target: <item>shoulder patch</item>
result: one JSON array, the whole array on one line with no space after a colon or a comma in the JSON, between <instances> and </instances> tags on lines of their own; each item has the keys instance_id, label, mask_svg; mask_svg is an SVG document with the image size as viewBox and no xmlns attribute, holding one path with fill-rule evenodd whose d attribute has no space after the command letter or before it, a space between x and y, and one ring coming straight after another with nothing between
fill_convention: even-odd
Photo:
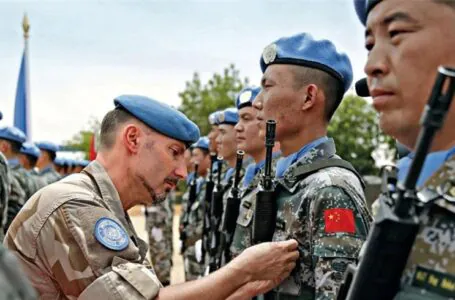
<instances>
[{"instance_id":1,"label":"shoulder patch","mask_svg":"<svg viewBox=\"0 0 455 300\"><path fill-rule=\"evenodd\" d=\"M128 235L121 225L120 225L115 221L107 217L103 217L98 219L95 225L95 231L94 233L95 237L102 245L111 250L117 251L121 251L127 248L129 244L129 239Z\"/></svg>"}]
</instances>

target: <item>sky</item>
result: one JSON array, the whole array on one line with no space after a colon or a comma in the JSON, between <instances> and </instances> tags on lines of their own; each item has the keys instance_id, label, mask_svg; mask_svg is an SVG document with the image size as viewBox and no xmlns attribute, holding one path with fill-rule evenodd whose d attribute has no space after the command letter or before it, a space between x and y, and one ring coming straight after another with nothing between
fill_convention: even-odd
<instances>
[{"instance_id":1,"label":"sky","mask_svg":"<svg viewBox=\"0 0 455 300\"><path fill-rule=\"evenodd\" d=\"M216 0L194 1L187 0L175 1L166 0L104 1L10 1L0 0L0 109L4 117L0 125L12 125L15 95L20 62L24 45L21 22L25 12L28 16L31 24L29 45L31 113L32 139L36 141L45 140L61 143L87 127L91 118L101 119L107 111L113 108L113 99L120 94L140 94L177 106L181 103L178 93L184 90L186 81L191 80L193 73L198 71L203 81L208 80L214 72L220 72L231 63L235 64L242 77L248 77L253 85L259 85L261 74L259 60L264 47L281 37L309 31L315 38L326 38L333 41L338 48L346 52L352 60L355 81L363 77L363 65L366 59L363 41L364 29L356 16L352 0L258 0L220 1Z\"/></svg>"}]
</instances>

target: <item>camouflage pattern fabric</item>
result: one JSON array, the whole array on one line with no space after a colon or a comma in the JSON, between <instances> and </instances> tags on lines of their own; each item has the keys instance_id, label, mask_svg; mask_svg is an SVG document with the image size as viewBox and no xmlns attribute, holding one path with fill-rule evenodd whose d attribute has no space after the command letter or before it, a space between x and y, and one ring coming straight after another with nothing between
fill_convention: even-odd
<instances>
[{"instance_id":1,"label":"camouflage pattern fabric","mask_svg":"<svg viewBox=\"0 0 455 300\"><path fill-rule=\"evenodd\" d=\"M61 179L61 178L60 174L53 169L52 165L50 165L40 170L39 175L46 184L47 185L55 182Z\"/></svg>"},{"instance_id":2,"label":"camouflage pattern fabric","mask_svg":"<svg viewBox=\"0 0 455 300\"><path fill-rule=\"evenodd\" d=\"M197 241L202 239L203 229L203 217L204 219L203 205L205 194L205 179L199 176L198 181L198 186L200 186L197 193L196 199L190 209L190 212L188 216L189 221L188 224L184 230L185 230L187 237L185 244L186 248L184 255L183 253L185 264L184 262L185 272L185 277L187 281L197 279L204 272L204 268L202 263L197 260L195 254L195 244Z\"/></svg>"},{"instance_id":3,"label":"camouflage pattern fabric","mask_svg":"<svg viewBox=\"0 0 455 300\"><path fill-rule=\"evenodd\" d=\"M260 182L263 171L262 168L254 177L253 179L243 192L242 195L238 219L230 250L233 258L237 256L244 250L252 245L252 226L253 222L256 203L257 188ZM272 159L272 173L274 175L277 161L281 158L281 156L277 156Z\"/></svg>"},{"instance_id":4,"label":"camouflage pattern fabric","mask_svg":"<svg viewBox=\"0 0 455 300\"><path fill-rule=\"evenodd\" d=\"M10 192L11 187L10 182L10 173L7 161L3 154L0 151L0 240L3 241L4 233L7 220L8 204L8 199Z\"/></svg>"},{"instance_id":5,"label":"camouflage pattern fabric","mask_svg":"<svg viewBox=\"0 0 455 300\"><path fill-rule=\"evenodd\" d=\"M41 299L97 299L101 294L103 299L153 299L158 293L161 285L152 267L145 257L148 250L147 243L138 237L128 216L124 211L116 189L102 165L95 160L82 173L69 176L63 180L42 189L32 196L12 223L3 242L18 258L25 273L38 293ZM96 223L101 220L107 220L111 223L116 222L119 229L104 232L104 239L95 236ZM106 238L119 237L126 243L125 247L116 249L106 246Z\"/></svg>"},{"instance_id":6,"label":"camouflage pattern fabric","mask_svg":"<svg viewBox=\"0 0 455 300\"><path fill-rule=\"evenodd\" d=\"M151 261L158 278L164 285L170 285L170 277L172 262L172 223L169 222L169 215L173 213L168 210L169 204L167 200L158 204L146 207L146 228L149 238L149 249Z\"/></svg>"},{"instance_id":7,"label":"camouflage pattern fabric","mask_svg":"<svg viewBox=\"0 0 455 300\"><path fill-rule=\"evenodd\" d=\"M10 193L8 197L7 218L4 228L5 232L9 227L11 223L16 216L27 200L27 196L26 191L22 188L20 178L17 173L13 173L11 169L9 173L10 181Z\"/></svg>"},{"instance_id":8,"label":"camouflage pattern fabric","mask_svg":"<svg viewBox=\"0 0 455 300\"><path fill-rule=\"evenodd\" d=\"M436 173L431 176L424 186L424 189L428 189L436 193L436 200L426 203L426 208L425 213L426 217L422 218L422 222L405 269L402 278L402 287L395 299L455 299L455 156L452 156Z\"/></svg>"},{"instance_id":9,"label":"camouflage pattern fabric","mask_svg":"<svg viewBox=\"0 0 455 300\"><path fill-rule=\"evenodd\" d=\"M298 241L300 256L296 268L286 280L274 290L279 299L335 299L347 265L351 263L356 263L360 249L367 235L371 218L366 207L365 199L360 180L350 171L342 168L334 167L325 168L304 178L298 178L299 167L307 165L320 159L336 158L334 141L330 139L309 151L285 171L283 178L278 180L277 195L277 219L273 241L281 241L293 238Z\"/></svg>"}]
</instances>

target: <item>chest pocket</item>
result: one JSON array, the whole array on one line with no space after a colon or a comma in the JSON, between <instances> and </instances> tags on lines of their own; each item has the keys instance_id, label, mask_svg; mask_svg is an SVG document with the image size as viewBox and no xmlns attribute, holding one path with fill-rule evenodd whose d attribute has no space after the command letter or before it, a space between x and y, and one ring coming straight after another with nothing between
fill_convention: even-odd
<instances>
[{"instance_id":1,"label":"chest pocket","mask_svg":"<svg viewBox=\"0 0 455 300\"><path fill-rule=\"evenodd\" d=\"M239 209L239 215L237 220L237 224L243 227L248 227L252 225L253 215L254 217L255 202L252 194L256 194L254 193L250 193L242 202Z\"/></svg>"}]
</instances>

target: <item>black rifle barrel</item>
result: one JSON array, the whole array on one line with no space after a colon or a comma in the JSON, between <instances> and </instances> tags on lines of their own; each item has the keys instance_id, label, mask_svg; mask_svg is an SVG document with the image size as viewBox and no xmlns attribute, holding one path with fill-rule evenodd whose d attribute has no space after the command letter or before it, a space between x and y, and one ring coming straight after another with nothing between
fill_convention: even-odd
<instances>
[{"instance_id":1,"label":"black rifle barrel","mask_svg":"<svg viewBox=\"0 0 455 300\"><path fill-rule=\"evenodd\" d=\"M273 148L275 144L275 138L276 120L267 120L266 125L266 134L265 141L266 153L266 157L264 169L264 178L263 187L266 191L272 189L272 162Z\"/></svg>"}]
</instances>

